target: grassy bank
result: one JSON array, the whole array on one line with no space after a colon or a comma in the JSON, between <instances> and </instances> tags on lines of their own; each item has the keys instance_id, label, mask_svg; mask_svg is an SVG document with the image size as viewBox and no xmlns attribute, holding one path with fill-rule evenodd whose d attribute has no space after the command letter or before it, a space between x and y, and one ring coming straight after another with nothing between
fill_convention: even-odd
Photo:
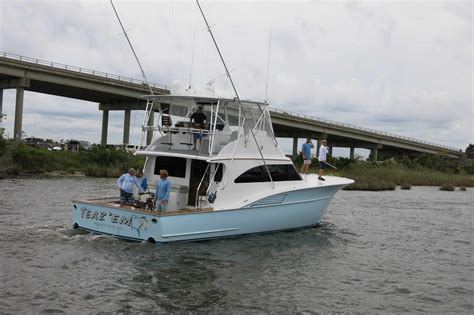
<instances>
[{"instance_id":1,"label":"grassy bank","mask_svg":"<svg viewBox=\"0 0 474 315\"><path fill-rule=\"evenodd\" d=\"M373 163L365 161L351 160L343 158L331 158L328 162L337 167L337 170L330 169L326 170L325 174L347 177L355 180L355 183L345 188L347 190L393 190L398 185L429 186L438 186L449 185L459 187L474 187L474 169L471 162L454 160L438 156L421 156L415 159L408 159L404 158L400 160L391 159L383 162ZM317 159L312 164L311 172L317 172ZM299 167L300 163L297 159L296 163Z\"/></svg>"},{"instance_id":2,"label":"grassy bank","mask_svg":"<svg viewBox=\"0 0 474 315\"><path fill-rule=\"evenodd\" d=\"M9 142L2 140L0 146L0 178L30 175L42 175L51 173L64 175L81 173L87 176L100 177L117 177L130 167L141 168L144 162L144 158L136 156L122 150L108 149L102 146L95 146L91 150L79 152L63 151L56 152L41 148L33 148L21 143Z\"/></svg>"},{"instance_id":3,"label":"grassy bank","mask_svg":"<svg viewBox=\"0 0 474 315\"><path fill-rule=\"evenodd\" d=\"M358 160L352 160L345 158L330 158L329 163L337 167L337 170L328 169L325 173L355 179L356 183L345 188L347 189L366 190L393 190L397 185L416 186L437 186L474 187L474 163L471 159L462 161L434 155L422 155L416 158L410 159L405 157L374 163ZM95 177L117 177L130 167L141 168L145 159L122 150L109 149L102 146L94 146L91 150L78 152L64 151L51 151L41 148L33 148L21 143L6 141L0 133L0 178L28 175L62 174L63 175L79 173ZM311 165L310 172L318 173L316 158ZM298 169L301 167L301 157L297 157L295 163Z\"/></svg>"},{"instance_id":4,"label":"grassy bank","mask_svg":"<svg viewBox=\"0 0 474 315\"><path fill-rule=\"evenodd\" d=\"M357 189L376 190L377 187L387 187L386 189L400 185L406 184L416 186L441 186L449 184L455 186L459 186L474 187L474 175L462 173L449 173L428 169L421 168L417 169L411 169L404 165L396 164L383 164L379 165L369 164L353 164L349 167L337 172L337 175L354 179L356 183L347 189ZM371 187L375 189L370 189Z\"/></svg>"}]
</instances>

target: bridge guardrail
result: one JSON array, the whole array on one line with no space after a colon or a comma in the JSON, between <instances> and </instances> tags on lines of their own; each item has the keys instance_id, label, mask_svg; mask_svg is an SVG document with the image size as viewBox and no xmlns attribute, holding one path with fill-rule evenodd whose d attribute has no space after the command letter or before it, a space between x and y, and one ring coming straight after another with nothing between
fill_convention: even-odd
<instances>
[{"instance_id":1,"label":"bridge guardrail","mask_svg":"<svg viewBox=\"0 0 474 315\"><path fill-rule=\"evenodd\" d=\"M275 108L272 106L270 110L282 114L284 114L315 121L331 125L348 128L360 131L369 132L375 135L386 136L397 139L410 141L415 143L429 145L435 147L458 152L462 152L462 150L458 148L451 147L437 144L430 142L408 137L398 135L387 132L381 131L349 124L326 119L304 114L289 111Z\"/></svg>"},{"instance_id":2,"label":"bridge guardrail","mask_svg":"<svg viewBox=\"0 0 474 315\"><path fill-rule=\"evenodd\" d=\"M0 56L9 59L18 60L40 65L47 66L58 69L69 70L101 77L113 79L129 83L140 84L146 84L145 81L118 75L111 74L104 72L92 70L85 68L78 67L44 60L32 58L14 54L4 52L0 52ZM149 82L149 85L154 88L165 89L169 90L168 86Z\"/></svg>"}]
</instances>

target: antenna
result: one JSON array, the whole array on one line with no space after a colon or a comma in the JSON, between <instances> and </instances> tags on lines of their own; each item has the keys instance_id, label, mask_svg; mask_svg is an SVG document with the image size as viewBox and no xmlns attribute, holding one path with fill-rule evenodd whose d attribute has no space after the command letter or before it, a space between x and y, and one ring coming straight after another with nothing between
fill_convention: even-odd
<instances>
[{"instance_id":1,"label":"antenna","mask_svg":"<svg viewBox=\"0 0 474 315\"><path fill-rule=\"evenodd\" d=\"M236 96L237 101L241 110L244 120L246 120L245 110L242 104L236 88L229 71L222 55L219 48L208 22L202 9L199 3L199 0L195 0L198 6L206 25L209 32L225 69L225 72L231 84L233 89ZM251 133L259 152L267 172L271 181L273 188L275 187L273 180L266 162L259 144L257 139L253 131L253 128L249 128Z\"/></svg>"},{"instance_id":2,"label":"antenna","mask_svg":"<svg viewBox=\"0 0 474 315\"><path fill-rule=\"evenodd\" d=\"M267 66L266 80L265 95L265 103L267 103L268 99L267 94L268 96L268 87L269 75L270 57L271 48L272 32L272 28L270 28L269 42L268 49Z\"/></svg>"},{"instance_id":3,"label":"antenna","mask_svg":"<svg viewBox=\"0 0 474 315\"><path fill-rule=\"evenodd\" d=\"M110 2L117 18L122 29L126 38L133 53L141 71L143 77L150 91L150 95L154 95L153 91L148 81L144 71L139 60L131 42L123 25L116 9L114 5L112 0L110 0Z\"/></svg>"}]
</instances>

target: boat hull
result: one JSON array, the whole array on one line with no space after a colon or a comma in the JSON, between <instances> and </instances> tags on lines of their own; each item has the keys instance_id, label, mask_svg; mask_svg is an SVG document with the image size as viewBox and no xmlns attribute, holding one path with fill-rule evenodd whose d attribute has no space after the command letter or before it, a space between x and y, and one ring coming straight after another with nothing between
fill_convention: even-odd
<instances>
[{"instance_id":1,"label":"boat hull","mask_svg":"<svg viewBox=\"0 0 474 315\"><path fill-rule=\"evenodd\" d=\"M192 212L177 214L167 214L161 215L155 212L149 212L129 210L97 204L91 201L74 201L73 222L74 226L97 233L112 235L121 238L140 241L149 241L162 243L180 241L202 240L206 239L228 237L248 234L261 233L302 228L316 225L321 221L334 194L345 185L317 187L288 192L268 197L243 208L202 212Z\"/></svg>"}]
</instances>

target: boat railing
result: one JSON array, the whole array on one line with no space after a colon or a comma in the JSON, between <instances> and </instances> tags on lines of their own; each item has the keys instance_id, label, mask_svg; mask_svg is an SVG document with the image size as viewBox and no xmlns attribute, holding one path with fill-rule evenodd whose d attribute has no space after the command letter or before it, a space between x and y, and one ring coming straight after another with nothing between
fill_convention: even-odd
<instances>
[{"instance_id":1,"label":"boat railing","mask_svg":"<svg viewBox=\"0 0 474 315\"><path fill-rule=\"evenodd\" d=\"M159 131L162 133L169 133L167 132L186 134L186 133L191 134L199 134L208 135L212 134L211 130L186 127L177 127L157 126L147 126L143 127L145 131L148 130Z\"/></svg>"}]
</instances>

